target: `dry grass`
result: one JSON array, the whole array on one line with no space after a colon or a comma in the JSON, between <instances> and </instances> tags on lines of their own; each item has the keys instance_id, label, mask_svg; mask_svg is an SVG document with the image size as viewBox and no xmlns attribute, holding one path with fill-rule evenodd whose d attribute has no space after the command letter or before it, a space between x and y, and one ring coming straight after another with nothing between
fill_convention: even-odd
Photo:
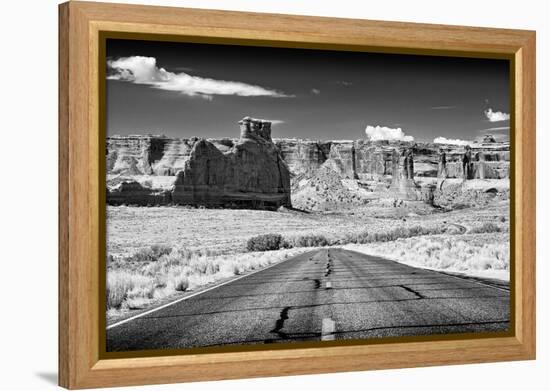
<instances>
[{"instance_id":1,"label":"dry grass","mask_svg":"<svg viewBox=\"0 0 550 391\"><path fill-rule=\"evenodd\" d=\"M366 231L370 233L386 232L399 228L406 228L415 226L432 227L455 223L470 228L486 222L492 222L505 227L508 221L500 221L509 215L509 203L502 203L482 208L440 213L425 214L423 209L417 210L411 207L368 207L333 213L321 213L279 212L254 210L204 209L177 207L140 207L108 206L107 211L108 254L116 257L133 255L140 250L154 245L181 246L191 251L209 251L215 254L245 252L248 238L258 235L276 233L281 234L288 238L310 235L322 235L331 243L342 240L346 235Z\"/></svg>"},{"instance_id":2,"label":"dry grass","mask_svg":"<svg viewBox=\"0 0 550 391\"><path fill-rule=\"evenodd\" d=\"M108 309L113 308L121 308L124 303L129 299L135 298L136 296L149 297L153 288L153 284L150 278L123 270L111 270L107 273L106 296Z\"/></svg>"},{"instance_id":3,"label":"dry grass","mask_svg":"<svg viewBox=\"0 0 550 391\"><path fill-rule=\"evenodd\" d=\"M390 242L366 244L352 244L344 246L344 248L361 252L372 255L387 257L408 264L438 270L457 272L473 275L499 278L509 281L509 236L505 233L489 233L485 234L445 235L427 236L398 240Z\"/></svg>"},{"instance_id":4,"label":"dry grass","mask_svg":"<svg viewBox=\"0 0 550 391\"><path fill-rule=\"evenodd\" d=\"M494 223L490 222L486 222L482 224L474 226L473 227L469 229L468 233L490 233L503 232L508 230L506 226L502 225L498 225Z\"/></svg>"},{"instance_id":5,"label":"dry grass","mask_svg":"<svg viewBox=\"0 0 550 391\"><path fill-rule=\"evenodd\" d=\"M116 310L127 310L143 308L151 304L158 299L162 299L180 292L191 290L226 278L270 265L296 255L307 250L301 249L293 249L265 252L254 252L242 254L224 255L215 255L194 253L184 248L173 248L169 254L164 254L157 259L139 263L120 260L116 261L109 267L107 275L107 308L110 315L116 315Z\"/></svg>"},{"instance_id":6,"label":"dry grass","mask_svg":"<svg viewBox=\"0 0 550 391\"><path fill-rule=\"evenodd\" d=\"M107 215L108 253L116 257L132 255L144 247L149 247L153 245L183 246L190 250L207 249L215 253L236 253L245 251L247 240L253 236L272 233L281 233L289 236L294 235L337 232L337 226L352 230L370 222L368 217L360 219L350 219L345 216L326 216L289 212L279 212L255 210L197 209L181 207L139 207L109 206Z\"/></svg>"},{"instance_id":7,"label":"dry grass","mask_svg":"<svg viewBox=\"0 0 550 391\"><path fill-rule=\"evenodd\" d=\"M246 247L248 251L267 251L278 250L282 247L284 247L284 243L282 235L278 234L262 234L248 239Z\"/></svg>"},{"instance_id":8,"label":"dry grass","mask_svg":"<svg viewBox=\"0 0 550 391\"><path fill-rule=\"evenodd\" d=\"M332 234L334 235L329 236L329 240L325 235L317 234L307 234L288 238L285 242L286 242L288 247L321 247L330 245L339 241L339 236Z\"/></svg>"},{"instance_id":9,"label":"dry grass","mask_svg":"<svg viewBox=\"0 0 550 391\"><path fill-rule=\"evenodd\" d=\"M433 211L427 215L424 208L375 206L334 213L305 213L288 211L278 212L251 210L197 209L181 207L109 207L107 224L108 246L107 306L111 315L128 309L144 308L161 299L280 261L286 258L311 249L303 246L338 245L353 242L350 248L390 257L419 266L459 271L488 273L497 271L502 275L508 273L508 202L488 206L444 213ZM282 235L281 247L297 247L290 249L261 252L247 252L247 241L252 237L266 234ZM466 235L455 235L458 225L468 230Z\"/></svg>"},{"instance_id":10,"label":"dry grass","mask_svg":"<svg viewBox=\"0 0 550 391\"><path fill-rule=\"evenodd\" d=\"M366 228L384 230L398 226L419 224L412 219L404 221L400 218L373 218L371 210L329 214L310 214L298 212L279 212L255 210L201 209L178 207L142 207L108 206L107 211L108 253L116 257L132 255L144 248L154 245L183 246L190 250L207 249L216 253L236 253L245 251L247 240L256 235L276 233L283 234L286 238L308 235L324 235L327 239L340 237L343 233L360 231Z\"/></svg>"},{"instance_id":11,"label":"dry grass","mask_svg":"<svg viewBox=\"0 0 550 391\"><path fill-rule=\"evenodd\" d=\"M442 224L435 226L426 226L424 227L419 225L410 227L401 227L386 231L370 232L367 230L355 234L348 234L344 240L344 243L354 243L359 244L394 241L398 239L416 237L416 236L435 235L447 233L452 234L458 234L462 232L454 225Z\"/></svg>"}]
</instances>

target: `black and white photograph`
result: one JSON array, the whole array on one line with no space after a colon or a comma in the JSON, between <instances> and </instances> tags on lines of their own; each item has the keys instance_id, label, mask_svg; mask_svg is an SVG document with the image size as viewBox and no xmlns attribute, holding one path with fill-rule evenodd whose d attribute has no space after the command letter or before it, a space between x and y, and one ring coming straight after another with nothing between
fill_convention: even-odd
<instances>
[{"instance_id":1,"label":"black and white photograph","mask_svg":"<svg viewBox=\"0 0 550 391\"><path fill-rule=\"evenodd\" d=\"M405 340L421 337L469 338L501 335L510 331L511 213L510 60L497 59L176 42L110 38L106 40L105 78L106 214L106 352L122 352L323 342Z\"/></svg>"}]
</instances>

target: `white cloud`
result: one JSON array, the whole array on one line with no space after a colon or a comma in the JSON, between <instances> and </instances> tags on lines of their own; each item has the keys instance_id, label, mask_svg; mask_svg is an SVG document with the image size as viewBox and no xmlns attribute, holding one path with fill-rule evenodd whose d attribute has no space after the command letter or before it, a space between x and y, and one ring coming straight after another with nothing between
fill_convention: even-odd
<instances>
[{"instance_id":1,"label":"white cloud","mask_svg":"<svg viewBox=\"0 0 550 391\"><path fill-rule=\"evenodd\" d=\"M318 95L322 92L318 89L314 88L310 90L312 91L311 92L316 95Z\"/></svg>"},{"instance_id":2,"label":"white cloud","mask_svg":"<svg viewBox=\"0 0 550 391\"><path fill-rule=\"evenodd\" d=\"M438 137L432 141L436 144L443 144L462 145L468 145L472 143L470 142L465 140L457 139L450 139L443 137Z\"/></svg>"},{"instance_id":3,"label":"white cloud","mask_svg":"<svg viewBox=\"0 0 550 391\"><path fill-rule=\"evenodd\" d=\"M393 140L410 141L414 141L414 137L407 135L405 135L401 128L391 128L383 126L374 126L368 125L365 130L365 132L369 139L373 141L384 140Z\"/></svg>"},{"instance_id":4,"label":"white cloud","mask_svg":"<svg viewBox=\"0 0 550 391\"><path fill-rule=\"evenodd\" d=\"M213 95L261 96L278 97L292 97L279 91L266 88L241 82L220 80L189 75L185 72L175 73L167 71L163 68L158 68L155 57L132 56L108 61L108 65L112 73L107 79L125 81L137 84L148 85L159 89L178 92L190 96L199 96L207 99L211 99Z\"/></svg>"},{"instance_id":5,"label":"white cloud","mask_svg":"<svg viewBox=\"0 0 550 391\"><path fill-rule=\"evenodd\" d=\"M505 121L510 119L510 115L507 113L502 112L498 111L493 111L492 108L488 108L488 109L484 111L484 113L487 118L490 122L498 122Z\"/></svg>"},{"instance_id":6,"label":"white cloud","mask_svg":"<svg viewBox=\"0 0 550 391\"><path fill-rule=\"evenodd\" d=\"M455 108L458 106L450 105L442 106L434 106L430 108L433 110L450 110Z\"/></svg>"},{"instance_id":7,"label":"white cloud","mask_svg":"<svg viewBox=\"0 0 550 391\"><path fill-rule=\"evenodd\" d=\"M269 119L267 119L265 120L271 122L272 125L277 125L285 123L285 121L281 120L273 119L275 120Z\"/></svg>"},{"instance_id":8,"label":"white cloud","mask_svg":"<svg viewBox=\"0 0 550 391\"><path fill-rule=\"evenodd\" d=\"M480 130L480 132L496 131L509 130L510 128L510 126L502 126L500 127L494 127L483 129Z\"/></svg>"}]
</instances>

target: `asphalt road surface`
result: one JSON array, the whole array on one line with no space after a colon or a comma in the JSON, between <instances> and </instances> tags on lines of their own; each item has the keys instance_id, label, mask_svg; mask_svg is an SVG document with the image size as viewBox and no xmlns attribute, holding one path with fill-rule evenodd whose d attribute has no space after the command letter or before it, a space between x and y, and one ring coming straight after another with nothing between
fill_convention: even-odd
<instances>
[{"instance_id":1,"label":"asphalt road surface","mask_svg":"<svg viewBox=\"0 0 550 391\"><path fill-rule=\"evenodd\" d=\"M471 332L504 331L509 328L509 291L505 288L422 269L415 268L386 259L340 249L321 249L300 255L273 266L131 320L109 326L107 332L107 351L124 351L171 348L205 347L236 344L257 344L285 342L375 338Z\"/></svg>"}]
</instances>

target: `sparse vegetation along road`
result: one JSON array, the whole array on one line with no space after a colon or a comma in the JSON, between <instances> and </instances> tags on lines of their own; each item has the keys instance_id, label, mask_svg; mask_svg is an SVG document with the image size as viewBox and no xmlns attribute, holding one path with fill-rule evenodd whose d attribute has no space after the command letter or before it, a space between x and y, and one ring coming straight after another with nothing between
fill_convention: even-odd
<instances>
[{"instance_id":1,"label":"sparse vegetation along road","mask_svg":"<svg viewBox=\"0 0 550 391\"><path fill-rule=\"evenodd\" d=\"M410 266L385 259L336 248L309 251L262 270L194 295L109 326L107 332L107 351L120 351L151 349L202 347L237 344L253 344L344 339L372 338L506 330L509 326L509 292L505 289Z\"/></svg>"}]
</instances>

